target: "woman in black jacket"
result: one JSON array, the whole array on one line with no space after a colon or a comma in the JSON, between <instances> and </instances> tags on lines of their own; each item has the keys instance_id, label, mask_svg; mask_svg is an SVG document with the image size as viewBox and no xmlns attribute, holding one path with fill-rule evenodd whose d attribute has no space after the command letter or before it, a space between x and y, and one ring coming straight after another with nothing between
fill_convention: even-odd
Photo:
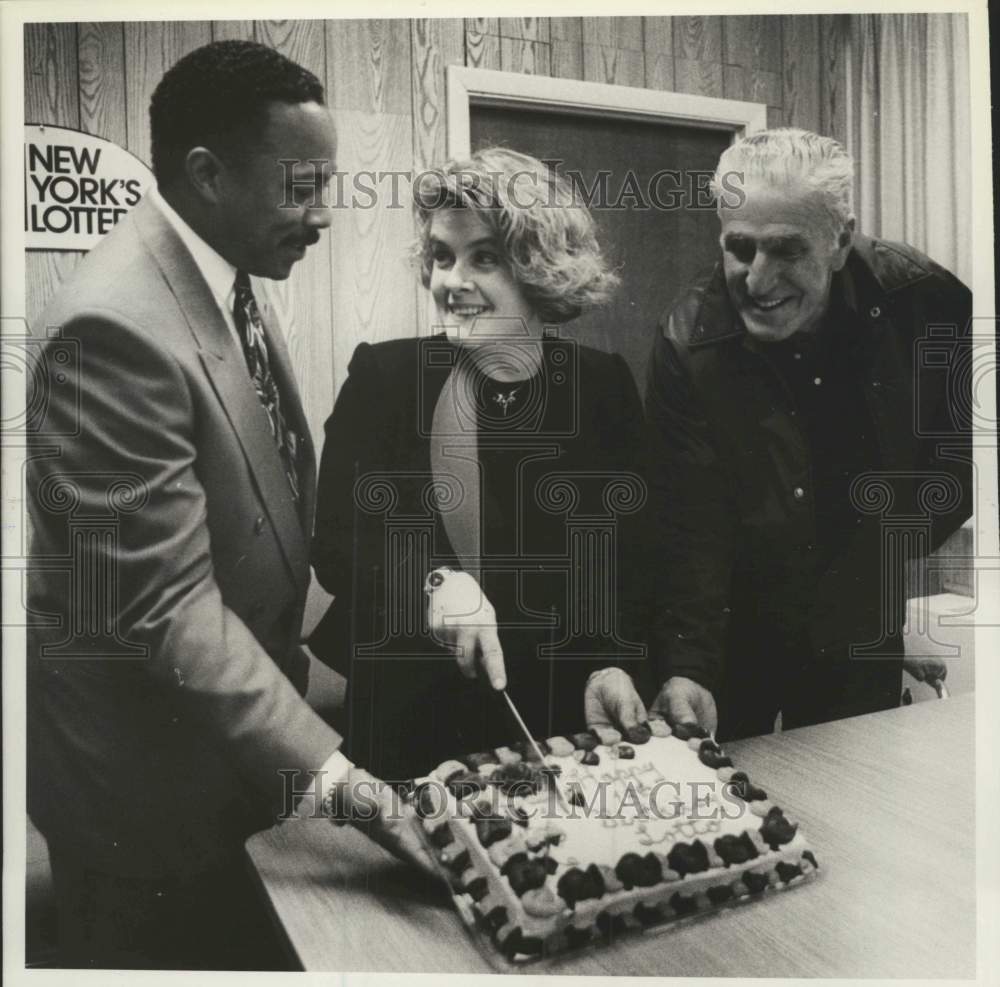
<instances>
[{"instance_id":1,"label":"woman in black jacket","mask_svg":"<svg viewBox=\"0 0 1000 987\"><path fill-rule=\"evenodd\" d=\"M644 419L636 388L623 358L578 345L554 328L608 297L618 280L605 266L588 210L574 202L571 185L536 159L496 147L422 176L415 192L420 274L435 303L436 335L359 345L327 426L319 482L313 561L318 579L336 599L310 642L319 657L348 676L347 754L381 777L397 781L426 772L447 757L508 744L519 736L498 689L507 684L534 736L541 738L582 729L587 682L587 722L610 721L629 727L646 716L630 677L616 665L642 656L640 529L645 487L639 463Z\"/></svg>"}]
</instances>

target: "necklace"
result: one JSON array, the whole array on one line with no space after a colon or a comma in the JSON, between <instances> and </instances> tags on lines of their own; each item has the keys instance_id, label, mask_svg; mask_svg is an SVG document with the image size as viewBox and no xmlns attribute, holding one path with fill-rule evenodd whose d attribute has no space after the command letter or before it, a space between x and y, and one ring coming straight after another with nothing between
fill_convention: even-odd
<instances>
[{"instance_id":1,"label":"necklace","mask_svg":"<svg viewBox=\"0 0 1000 987\"><path fill-rule=\"evenodd\" d=\"M515 402L520 387L515 387L506 393L500 392L495 393L493 397L493 401L500 406L503 416L506 417L510 406Z\"/></svg>"}]
</instances>

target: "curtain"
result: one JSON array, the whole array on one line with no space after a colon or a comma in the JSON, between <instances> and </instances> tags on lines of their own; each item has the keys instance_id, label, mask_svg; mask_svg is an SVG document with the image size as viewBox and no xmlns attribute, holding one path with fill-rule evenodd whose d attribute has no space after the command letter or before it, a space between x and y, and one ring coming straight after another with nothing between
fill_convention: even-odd
<instances>
[{"instance_id":1,"label":"curtain","mask_svg":"<svg viewBox=\"0 0 1000 987\"><path fill-rule=\"evenodd\" d=\"M971 282L971 156L968 18L963 14L875 14L851 16L848 34L848 149L856 160L855 212L861 232L910 243L956 274L967 284Z\"/></svg>"}]
</instances>

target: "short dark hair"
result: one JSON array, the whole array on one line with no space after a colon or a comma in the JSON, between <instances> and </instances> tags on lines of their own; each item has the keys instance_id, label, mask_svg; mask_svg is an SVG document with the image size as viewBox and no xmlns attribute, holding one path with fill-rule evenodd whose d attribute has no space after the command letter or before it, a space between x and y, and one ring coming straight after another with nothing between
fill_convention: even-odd
<instances>
[{"instance_id":1,"label":"short dark hair","mask_svg":"<svg viewBox=\"0 0 1000 987\"><path fill-rule=\"evenodd\" d=\"M224 159L239 147L240 138L261 127L268 102L295 104L309 102L324 103L324 88L314 74L273 49L251 41L226 40L207 44L185 55L165 73L152 96L150 107L153 172L159 185L167 183L179 175L188 151L195 146L207 146Z\"/></svg>"}]
</instances>

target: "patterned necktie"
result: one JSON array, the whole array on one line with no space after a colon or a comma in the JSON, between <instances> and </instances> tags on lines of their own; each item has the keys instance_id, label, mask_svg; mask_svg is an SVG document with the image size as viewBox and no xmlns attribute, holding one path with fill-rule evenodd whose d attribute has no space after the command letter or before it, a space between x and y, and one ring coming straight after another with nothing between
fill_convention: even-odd
<instances>
[{"instance_id":1,"label":"patterned necktie","mask_svg":"<svg viewBox=\"0 0 1000 987\"><path fill-rule=\"evenodd\" d=\"M296 467L298 438L294 430L288 426L282 413L279 389L270 368L268 352L261 319L248 275L238 270L235 284L234 319L254 388L265 411L294 496L298 500L299 493Z\"/></svg>"}]
</instances>

